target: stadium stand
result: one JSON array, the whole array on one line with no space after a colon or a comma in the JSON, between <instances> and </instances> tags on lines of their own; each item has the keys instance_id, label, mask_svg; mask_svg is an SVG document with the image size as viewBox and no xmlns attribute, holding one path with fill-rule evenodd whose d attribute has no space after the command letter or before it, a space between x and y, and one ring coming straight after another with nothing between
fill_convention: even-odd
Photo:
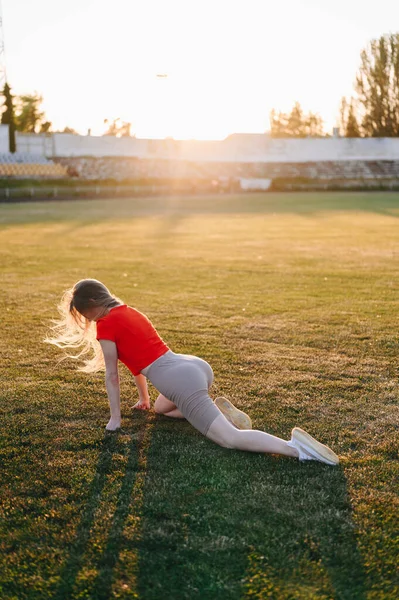
<instances>
[{"instance_id":1,"label":"stadium stand","mask_svg":"<svg viewBox=\"0 0 399 600\"><path fill-rule=\"evenodd\" d=\"M314 189L317 184L322 189L352 189L357 186L367 189L399 189L399 138L342 138L338 137L293 139L275 139L266 134L233 134L221 141L180 140L166 139L160 140L102 136L85 136L59 133L31 134L17 132L16 136L18 152L14 154L5 153L8 139L7 125L0 125L0 151L0 178L32 178L45 179L66 178L115 184L163 186L172 188L233 190L240 189L304 189Z\"/></svg>"},{"instance_id":2,"label":"stadium stand","mask_svg":"<svg viewBox=\"0 0 399 600\"><path fill-rule=\"evenodd\" d=\"M34 154L22 153L0 153L0 177L21 178L63 178L68 177L67 169L62 165L49 160L42 156Z\"/></svg>"},{"instance_id":3,"label":"stadium stand","mask_svg":"<svg viewBox=\"0 0 399 600\"><path fill-rule=\"evenodd\" d=\"M221 177L235 178L284 179L329 180L399 180L399 160L381 160L367 161L357 160L296 163L276 162L267 163L263 162L194 162L182 160L150 159L142 159L131 157L87 157L83 158L75 157L53 159L65 168L70 175L88 180L114 180L119 181L146 178L184 178L209 179Z\"/></svg>"}]
</instances>

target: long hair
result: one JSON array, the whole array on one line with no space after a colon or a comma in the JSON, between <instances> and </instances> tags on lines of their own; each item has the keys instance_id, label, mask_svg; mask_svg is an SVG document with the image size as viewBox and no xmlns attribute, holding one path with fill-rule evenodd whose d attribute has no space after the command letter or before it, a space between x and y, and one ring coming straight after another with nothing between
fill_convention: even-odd
<instances>
[{"instance_id":1,"label":"long hair","mask_svg":"<svg viewBox=\"0 0 399 600\"><path fill-rule=\"evenodd\" d=\"M44 342L49 343L66 350L79 349L78 354L68 354L63 358L83 359L83 366L77 367L80 372L92 373L104 369L105 365L101 347L96 338L96 323L83 316L81 312L94 307L111 308L123 303L120 299L112 295L105 285L94 279L84 279L79 281L71 288L65 291L57 308L61 317L57 320L52 320L52 336L45 337Z\"/></svg>"}]
</instances>

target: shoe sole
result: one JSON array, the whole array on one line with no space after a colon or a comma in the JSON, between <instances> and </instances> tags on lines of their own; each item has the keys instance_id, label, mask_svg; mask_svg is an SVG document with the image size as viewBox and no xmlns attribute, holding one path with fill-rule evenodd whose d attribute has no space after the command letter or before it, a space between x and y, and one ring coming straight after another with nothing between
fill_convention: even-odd
<instances>
[{"instance_id":1,"label":"shoe sole","mask_svg":"<svg viewBox=\"0 0 399 600\"><path fill-rule=\"evenodd\" d=\"M214 402L219 409L230 422L239 429L252 429L252 422L250 418L247 414L242 411L238 409L227 399L223 397L217 397Z\"/></svg>"},{"instance_id":2,"label":"shoe sole","mask_svg":"<svg viewBox=\"0 0 399 600\"><path fill-rule=\"evenodd\" d=\"M315 454L321 457L331 465L337 465L339 462L339 457L327 446L319 442L309 434L305 431L298 427L295 427L292 431L292 436L298 443L315 452Z\"/></svg>"}]
</instances>

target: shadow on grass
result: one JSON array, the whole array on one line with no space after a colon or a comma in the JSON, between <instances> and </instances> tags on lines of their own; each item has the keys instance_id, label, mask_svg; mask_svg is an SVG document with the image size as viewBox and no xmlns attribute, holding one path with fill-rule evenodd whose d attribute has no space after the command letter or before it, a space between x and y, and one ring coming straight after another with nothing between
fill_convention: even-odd
<instances>
[{"instance_id":1,"label":"shadow on grass","mask_svg":"<svg viewBox=\"0 0 399 600\"><path fill-rule=\"evenodd\" d=\"M174 424L158 421L153 433L147 461L147 472L152 474L145 482L137 588L141 597L148 599L169 598L221 598L225 599L260 598L296 599L314 597L359 600L366 598L364 568L358 547L345 475L341 467L333 468L317 463L302 464L287 458L232 451L221 448L202 437L185 423Z\"/></svg>"},{"instance_id":2,"label":"shadow on grass","mask_svg":"<svg viewBox=\"0 0 399 600\"><path fill-rule=\"evenodd\" d=\"M247 569L243 582L242 597L265 597L261 594L270 589L272 593L271 597L303 599L317 597L354 600L366 599L365 571L357 540L345 475L341 467L334 469L318 464L296 465L298 473L292 473L291 484L287 486L287 480L283 471L285 466L281 464L281 471L275 473L274 480L277 490L271 489L267 499L263 499L265 516L267 521L266 538L256 535L248 555Z\"/></svg>"},{"instance_id":3,"label":"shadow on grass","mask_svg":"<svg viewBox=\"0 0 399 600\"><path fill-rule=\"evenodd\" d=\"M147 437L152 425L152 418L148 415L144 415L135 425L142 429L138 436L133 433L128 445L128 453L122 481L117 494L117 498L110 528L106 533L107 538L102 549L101 554L95 565L91 564L89 568L94 568L97 573L95 582L81 582L85 590L85 595L90 587L90 597L100 600L112 597L112 587L114 580L114 570L119 558L124 539L124 529L132 510L136 508L131 506L134 495L134 490L143 468L143 459ZM120 446L118 442L118 433L105 433L92 482L87 494L87 502L76 530L75 540L69 549L69 555L60 572L60 582L57 590L53 598L59 600L63 600L82 596L76 593L75 587L85 560L85 556L90 546L91 531L98 518L96 514L105 495L108 484L107 478L113 473L113 460L120 451ZM127 432L121 431L122 435Z\"/></svg>"},{"instance_id":4,"label":"shadow on grass","mask_svg":"<svg viewBox=\"0 0 399 600\"><path fill-rule=\"evenodd\" d=\"M112 220L154 216L166 218L166 227L187 216L206 214L293 214L305 217L320 213L349 212L359 212L379 214L390 217L399 217L399 192L300 192L237 193L222 195L167 195L160 197L117 198L67 201L51 201L30 203L27 210L25 203L4 205L0 217L0 228L18 224L72 221L76 224L72 227L83 227L88 224Z\"/></svg>"},{"instance_id":5,"label":"shadow on grass","mask_svg":"<svg viewBox=\"0 0 399 600\"><path fill-rule=\"evenodd\" d=\"M111 598L116 581L119 598L139 597L147 600L163 598L239 599L250 598L306 599L312 597L360 600L366 598L364 567L358 547L345 475L341 467L333 468L313 462L302 464L287 458L240 452L220 448L196 432L188 423L144 415L138 426L147 430L147 440L129 439L127 459L110 526L105 533L106 539L94 563L95 579L84 583L78 579L90 541L90 535L102 497L106 494L107 478L112 472L113 455L117 450L117 436L105 436L94 477L69 556L62 569L60 583L54 599L81 597L82 585L87 596L99 600ZM122 567L126 591L121 588L119 559L129 553L135 556ZM131 516L138 526L126 535L125 529ZM136 501L139 476L141 501Z\"/></svg>"}]
</instances>

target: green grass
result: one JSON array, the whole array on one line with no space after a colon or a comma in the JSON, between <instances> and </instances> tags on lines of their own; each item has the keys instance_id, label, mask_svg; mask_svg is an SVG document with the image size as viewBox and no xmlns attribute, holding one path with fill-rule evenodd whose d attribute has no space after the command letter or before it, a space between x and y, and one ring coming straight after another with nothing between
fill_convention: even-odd
<instances>
[{"instance_id":1,"label":"green grass","mask_svg":"<svg viewBox=\"0 0 399 600\"><path fill-rule=\"evenodd\" d=\"M301 599L396 600L399 596L399 544L398 491L399 471L398 344L399 194L311 193L157 198L16 204L0 206L1 409L1 443L0 596L2 600L89 599ZM60 351L41 342L62 291L84 276L101 279L122 300L146 312L173 351L196 354L211 362L216 376L212 395L225 395L251 415L255 427L288 439L292 427L298 424L339 452L341 464L336 468L279 457L228 450L211 443L186 422L131 411L137 397L132 376L122 367L123 431L117 435L105 435L108 407L102 373L89 376L76 372L73 361L58 362Z\"/></svg>"}]
</instances>

